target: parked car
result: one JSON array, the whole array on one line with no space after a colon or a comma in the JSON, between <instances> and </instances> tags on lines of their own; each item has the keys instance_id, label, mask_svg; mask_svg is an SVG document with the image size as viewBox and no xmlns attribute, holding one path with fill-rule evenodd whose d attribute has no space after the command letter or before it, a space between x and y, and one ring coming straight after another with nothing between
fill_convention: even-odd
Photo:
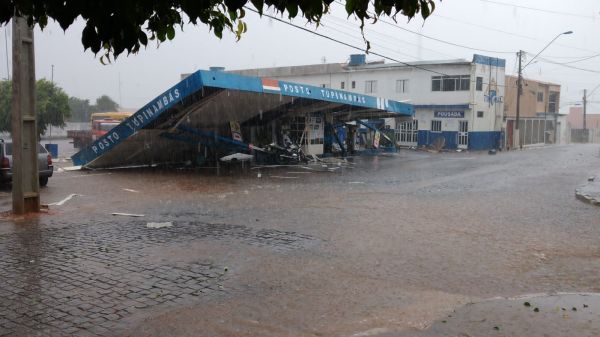
<instances>
[{"instance_id":1,"label":"parked car","mask_svg":"<svg viewBox=\"0 0 600 337\"><path fill-rule=\"evenodd\" d=\"M12 141L5 141L0 139L0 181L4 183L12 181ZM51 154L39 143L37 144L38 152L38 160L39 180L40 186L46 186L49 178L53 175L53 163Z\"/></svg>"}]
</instances>

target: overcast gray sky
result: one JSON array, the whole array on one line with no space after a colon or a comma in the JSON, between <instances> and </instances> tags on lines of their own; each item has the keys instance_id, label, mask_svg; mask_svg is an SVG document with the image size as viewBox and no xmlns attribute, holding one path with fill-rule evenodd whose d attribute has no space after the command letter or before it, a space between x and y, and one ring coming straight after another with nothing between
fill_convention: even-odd
<instances>
[{"instance_id":1,"label":"overcast gray sky","mask_svg":"<svg viewBox=\"0 0 600 337\"><path fill-rule=\"evenodd\" d=\"M409 22L398 22L398 26L441 40L487 51L458 47L423 37L382 22L366 26L366 36L371 42L373 51L402 61L435 60L458 58L471 59L474 53L505 58L507 62L507 75L516 73L516 53L520 48L535 55L559 33L572 30L574 34L562 36L540 56L554 62L569 63L565 65L537 62L530 65L524 72L526 77L562 84L562 105L581 100L584 87L590 90L600 84L600 45L598 35L600 31L600 0L580 0L576 2L560 0L436 0L437 7L434 15L425 21L418 17ZM345 62L355 50L267 18L247 13L248 31L238 43L230 33L220 40L209 33L206 26L185 26L183 32L178 31L175 40L161 44L158 49L153 45L135 55L121 56L111 65L102 65L90 51L84 52L80 41L83 22L78 20L66 33L53 22L42 32L36 29L36 77L49 79L54 64L54 81L70 95L93 100L103 94L109 95L123 107L138 108L179 80L179 74L220 65L230 69L310 64L328 62ZM357 21L347 17L341 6L334 3L332 12L315 31L364 48ZM0 78L7 78L5 37L8 37L8 50L10 54L10 28L2 27L0 31ZM315 26L307 26L302 19L295 19L294 23L315 30ZM591 112L600 112L600 104L592 103ZM600 102L600 88L591 100ZM382 57L368 56L368 60L378 60ZM581 68L589 71L570 68L565 66Z\"/></svg>"}]
</instances>

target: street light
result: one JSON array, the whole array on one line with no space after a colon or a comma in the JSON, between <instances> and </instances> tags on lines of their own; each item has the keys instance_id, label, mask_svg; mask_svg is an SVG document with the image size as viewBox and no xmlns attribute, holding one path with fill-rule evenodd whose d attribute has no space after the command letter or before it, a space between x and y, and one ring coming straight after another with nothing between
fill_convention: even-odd
<instances>
[{"instance_id":1,"label":"street light","mask_svg":"<svg viewBox=\"0 0 600 337\"><path fill-rule=\"evenodd\" d=\"M520 148L522 149L523 145L523 142L520 136L519 128L520 118L520 99L522 92L522 71L536 58L554 42L558 38L563 35L568 35L574 33L571 31L567 31L559 34L555 37L539 52L532 58L529 61L525 66L522 66L522 62L523 50L518 51L519 63L517 93L516 121L514 129L516 130L513 134L513 139L516 137ZM555 133L556 131L556 122L555 124Z\"/></svg>"}]
</instances>

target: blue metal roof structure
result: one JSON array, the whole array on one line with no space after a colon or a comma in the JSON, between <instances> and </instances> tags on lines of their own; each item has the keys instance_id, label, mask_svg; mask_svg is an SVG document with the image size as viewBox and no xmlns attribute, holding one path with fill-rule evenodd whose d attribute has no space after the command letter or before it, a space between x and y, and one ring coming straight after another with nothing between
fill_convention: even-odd
<instances>
[{"instance_id":1,"label":"blue metal roof structure","mask_svg":"<svg viewBox=\"0 0 600 337\"><path fill-rule=\"evenodd\" d=\"M218 71L208 71L200 70L187 77L158 96L88 147L72 156L73 164L87 167L111 167L125 165L146 164L163 160L175 160L179 152L191 150L172 139L189 129L204 130L216 130L217 126L233 121L243 122L254 119L273 118L289 113L307 113L323 111L330 111L339 121L348 121L366 118L407 117L415 115L413 105L391 100L338 90L265 78L245 76Z\"/></svg>"}]
</instances>

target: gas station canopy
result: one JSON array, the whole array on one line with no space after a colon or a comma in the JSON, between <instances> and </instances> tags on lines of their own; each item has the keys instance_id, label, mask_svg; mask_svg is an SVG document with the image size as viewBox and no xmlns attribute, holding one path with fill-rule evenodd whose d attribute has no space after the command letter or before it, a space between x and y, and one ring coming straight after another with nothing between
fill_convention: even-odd
<instances>
[{"instance_id":1,"label":"gas station canopy","mask_svg":"<svg viewBox=\"0 0 600 337\"><path fill-rule=\"evenodd\" d=\"M321 113L331 113L336 122L349 122L362 119L408 117L414 116L413 105L350 92L271 79L238 75L219 71L205 71L201 70L192 74L161 94L89 146L72 156L73 164L93 168L103 168L183 161L199 147L193 141L199 139L228 142L235 146L243 147L248 145L219 135L218 128L234 120L242 125L265 124L285 116Z\"/></svg>"}]
</instances>

